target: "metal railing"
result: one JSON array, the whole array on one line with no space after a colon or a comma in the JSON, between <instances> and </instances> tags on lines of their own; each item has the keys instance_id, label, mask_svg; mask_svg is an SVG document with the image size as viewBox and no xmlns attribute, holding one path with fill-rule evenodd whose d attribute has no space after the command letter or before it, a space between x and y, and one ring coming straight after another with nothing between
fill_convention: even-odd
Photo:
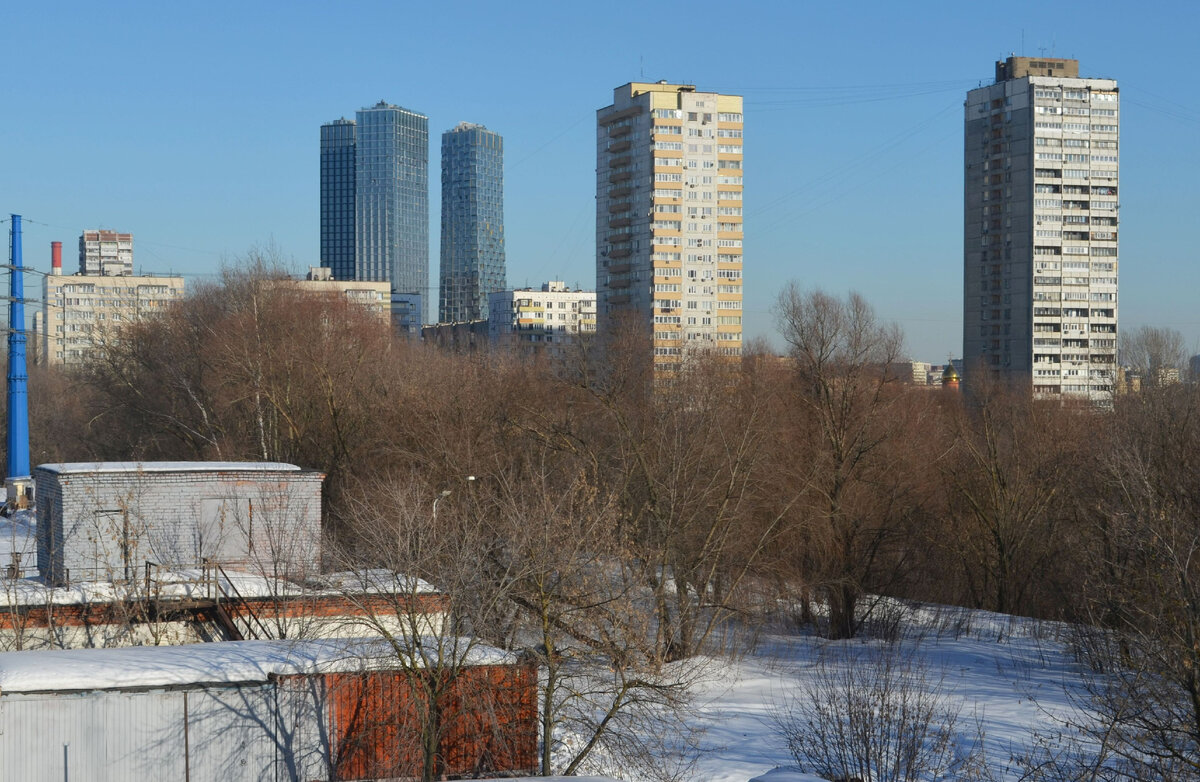
<instances>
[{"instance_id":1,"label":"metal railing","mask_svg":"<svg viewBox=\"0 0 1200 782\"><path fill-rule=\"evenodd\" d=\"M202 562L208 567L213 569L213 583L216 589L214 601L219 610L223 610L221 603L222 599L237 609L236 617L229 615L232 624L237 618L245 620L251 637L258 639L271 639L272 635L253 610L220 564L206 559Z\"/></svg>"}]
</instances>

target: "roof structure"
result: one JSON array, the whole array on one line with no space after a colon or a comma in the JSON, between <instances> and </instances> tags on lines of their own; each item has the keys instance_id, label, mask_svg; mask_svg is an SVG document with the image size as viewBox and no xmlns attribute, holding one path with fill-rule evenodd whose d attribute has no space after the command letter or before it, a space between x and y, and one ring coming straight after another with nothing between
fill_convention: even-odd
<instances>
[{"instance_id":1,"label":"roof structure","mask_svg":"<svg viewBox=\"0 0 1200 782\"><path fill-rule=\"evenodd\" d=\"M122 648L0 652L0 696L11 693L68 692L265 683L274 676L354 672L365 670L394 670L403 667L390 645L380 640L359 638L295 641L234 641L176 646L147 646ZM455 644L448 638L430 642L422 654L432 655L440 645L443 649L458 649L466 665L509 665L518 659L514 653L476 644L465 637Z\"/></svg>"},{"instance_id":2,"label":"roof structure","mask_svg":"<svg viewBox=\"0 0 1200 782\"><path fill-rule=\"evenodd\" d=\"M58 474L101 473L123 473L127 472L150 473L175 472L215 472L226 471L259 472L303 471L300 467L287 463L265 462L172 461L135 462L50 463L38 465L36 469Z\"/></svg>"}]
</instances>

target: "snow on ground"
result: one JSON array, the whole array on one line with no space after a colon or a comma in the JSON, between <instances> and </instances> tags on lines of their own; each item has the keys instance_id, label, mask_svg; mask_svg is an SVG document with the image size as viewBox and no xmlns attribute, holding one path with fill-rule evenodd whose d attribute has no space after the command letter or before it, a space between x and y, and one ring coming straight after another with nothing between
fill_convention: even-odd
<instances>
[{"instance_id":1,"label":"snow on ground","mask_svg":"<svg viewBox=\"0 0 1200 782\"><path fill-rule=\"evenodd\" d=\"M0 516L0 574L13 562L12 555L16 553L21 555L21 564L24 569L35 565L36 551L35 518L32 511L21 510L8 517Z\"/></svg>"},{"instance_id":2,"label":"snow on ground","mask_svg":"<svg viewBox=\"0 0 1200 782\"><path fill-rule=\"evenodd\" d=\"M1067 715L1072 708L1063 684L1078 681L1078 670L1062 639L1068 629L1060 625L963 609L925 606L906 610L902 626L906 647L915 649L929 661L932 681L945 674L940 690L961 708L957 723L961 746L970 746L982 726L988 762L1001 778L1018 779L1018 771L1009 767L1012 754L1031 746L1031 729L1052 729L1056 724L1052 715ZM719 670L701 687L699 717L706 727L705 750L693 778L710 782L815 782L819 777L799 773L771 718L772 712L802 678L813 675L816 661L821 654L844 660L847 646L884 646L882 641L859 639L834 643L799 633L776 633L762 636L755 650L738 661L717 663Z\"/></svg>"}]
</instances>

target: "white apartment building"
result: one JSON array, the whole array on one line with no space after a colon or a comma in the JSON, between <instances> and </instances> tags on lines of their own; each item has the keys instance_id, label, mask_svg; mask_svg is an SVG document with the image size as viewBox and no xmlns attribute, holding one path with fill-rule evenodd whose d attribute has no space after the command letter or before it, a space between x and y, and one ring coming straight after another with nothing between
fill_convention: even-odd
<instances>
[{"instance_id":1,"label":"white apartment building","mask_svg":"<svg viewBox=\"0 0 1200 782\"><path fill-rule=\"evenodd\" d=\"M79 241L79 273L83 275L133 275L133 237L131 233L121 233L110 230L85 230Z\"/></svg>"},{"instance_id":2,"label":"white apartment building","mask_svg":"<svg viewBox=\"0 0 1200 782\"><path fill-rule=\"evenodd\" d=\"M310 267L305 279L296 281L297 289L307 293L339 296L354 304L362 307L386 324L391 323L391 294L390 283L386 281L348 280L335 280L329 267Z\"/></svg>"},{"instance_id":3,"label":"white apartment building","mask_svg":"<svg viewBox=\"0 0 1200 782\"><path fill-rule=\"evenodd\" d=\"M596 327L596 295L594 291L572 290L563 281L551 281L543 284L539 290L528 288L489 293L488 337L490 343L503 346L515 346L540 350L552 355L562 355L576 339L594 334Z\"/></svg>"},{"instance_id":4,"label":"white apartment building","mask_svg":"<svg viewBox=\"0 0 1200 782\"><path fill-rule=\"evenodd\" d=\"M99 354L116 329L131 321L165 312L166 307L184 296L184 279L178 276L132 275L64 275L53 273L44 279L41 317L37 319L37 327L42 330L37 336L43 365L82 364Z\"/></svg>"},{"instance_id":5,"label":"white apartment building","mask_svg":"<svg viewBox=\"0 0 1200 782\"><path fill-rule=\"evenodd\" d=\"M630 83L614 90L613 104L597 111L597 313L601 330L611 328L625 313L652 335L655 374L673 373L689 352L706 351L731 356L742 354L743 123L742 97L697 91L695 86L659 83Z\"/></svg>"},{"instance_id":6,"label":"white apartment building","mask_svg":"<svg viewBox=\"0 0 1200 782\"><path fill-rule=\"evenodd\" d=\"M965 106L964 358L966 384L981 371L1029 383L1034 395L1075 395L1103 404L1111 399L1115 380L1118 312L1119 94L1116 80L1079 78L1077 60L1015 57L996 63L996 83L969 91Z\"/></svg>"}]
</instances>

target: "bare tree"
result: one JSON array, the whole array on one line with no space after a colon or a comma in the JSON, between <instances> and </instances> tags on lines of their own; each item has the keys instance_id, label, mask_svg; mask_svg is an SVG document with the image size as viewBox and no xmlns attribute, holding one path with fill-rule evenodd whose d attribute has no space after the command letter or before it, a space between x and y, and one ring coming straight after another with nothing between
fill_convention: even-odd
<instances>
[{"instance_id":1,"label":"bare tree","mask_svg":"<svg viewBox=\"0 0 1200 782\"><path fill-rule=\"evenodd\" d=\"M1084 445L1093 440L1086 431L1096 422L1092 414L1065 408L1059 403L1032 400L1028 394L984 379L977 385L970 405L955 405L952 422L956 432L937 462L949 493L948 522L932 545L947 551L967 590L961 597L975 607L1006 613L1054 613L1054 605L1061 605L1061 595L1052 595L1052 587L1062 582L1048 572L1053 561L1063 562L1068 549L1079 481L1071 479L1088 469Z\"/></svg>"},{"instance_id":2,"label":"bare tree","mask_svg":"<svg viewBox=\"0 0 1200 782\"><path fill-rule=\"evenodd\" d=\"M792 283L780 295L777 308L795 374L793 396L800 435L797 440L796 468L792 481L804 491L796 522L804 578L821 587L829 605L831 638L846 638L856 634L856 607L864 589L873 588L890 544L897 540L897 520L906 512L906 503L895 470L902 462L889 452L906 420L897 414L900 386L889 369L901 355L903 337L895 325L880 323L868 303L855 292L840 300L820 291L805 292Z\"/></svg>"},{"instance_id":3,"label":"bare tree","mask_svg":"<svg viewBox=\"0 0 1200 782\"><path fill-rule=\"evenodd\" d=\"M801 768L828 779L857 780L864 782L916 782L927 779L962 778L972 759L958 751L958 705L948 697L943 678L917 651L893 645L877 648L834 645L826 648L814 664L814 670L775 706L773 717L778 731Z\"/></svg>"},{"instance_id":4,"label":"bare tree","mask_svg":"<svg viewBox=\"0 0 1200 782\"><path fill-rule=\"evenodd\" d=\"M1145 325L1122 333L1119 339L1120 361L1141 376L1145 385L1155 387L1180 380L1185 372L1187 361L1183 336L1175 329Z\"/></svg>"},{"instance_id":5,"label":"bare tree","mask_svg":"<svg viewBox=\"0 0 1200 782\"><path fill-rule=\"evenodd\" d=\"M363 498L354 505L335 559L346 572L342 579L344 598L357 605L359 616L349 621L365 635L382 637L391 651L389 663L404 674L412 693L422 764L421 779L430 782L443 773L442 743L450 727L444 711L451 693L463 682L490 628L506 615L513 574L482 566L491 556L492 538L482 517L472 512L468 502L444 502L448 498L414 472L360 486Z\"/></svg>"},{"instance_id":6,"label":"bare tree","mask_svg":"<svg viewBox=\"0 0 1200 782\"><path fill-rule=\"evenodd\" d=\"M1121 778L1145 780L1191 779L1200 774L1200 556L1200 491L1194 478L1200 470L1200 394L1194 386L1177 384L1118 399L1111 423L1111 443L1100 462L1102 495L1096 509L1095 528L1086 540L1092 559L1082 590L1084 615L1097 629L1079 649L1098 675L1085 680L1090 687L1088 705L1098 719L1082 726L1097 740L1103 738L1122 769Z\"/></svg>"}]
</instances>

